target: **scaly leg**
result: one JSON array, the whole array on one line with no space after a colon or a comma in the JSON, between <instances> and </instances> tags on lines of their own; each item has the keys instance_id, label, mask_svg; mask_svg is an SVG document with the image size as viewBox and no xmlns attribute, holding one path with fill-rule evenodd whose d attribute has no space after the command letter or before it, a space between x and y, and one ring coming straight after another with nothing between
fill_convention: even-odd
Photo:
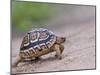
<instances>
[{"instance_id":1,"label":"scaly leg","mask_svg":"<svg viewBox=\"0 0 100 75\"><path fill-rule=\"evenodd\" d=\"M58 59L62 59L61 54L60 45L56 44L55 47L56 55Z\"/></svg>"},{"instance_id":2,"label":"scaly leg","mask_svg":"<svg viewBox=\"0 0 100 75\"><path fill-rule=\"evenodd\" d=\"M64 46L62 45L60 45L60 49L61 53L62 54L64 50Z\"/></svg>"}]
</instances>

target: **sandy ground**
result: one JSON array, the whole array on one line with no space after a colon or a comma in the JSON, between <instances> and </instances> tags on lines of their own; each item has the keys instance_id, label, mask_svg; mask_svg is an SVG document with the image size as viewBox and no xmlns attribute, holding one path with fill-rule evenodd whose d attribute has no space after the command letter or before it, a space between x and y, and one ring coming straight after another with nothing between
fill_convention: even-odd
<instances>
[{"instance_id":1,"label":"sandy ground","mask_svg":"<svg viewBox=\"0 0 100 75\"><path fill-rule=\"evenodd\" d=\"M64 45L65 47L64 51L62 55L62 60L59 60L54 57L55 53L56 52L48 54L41 57L40 60L31 62L22 62L17 66L19 67L13 68L12 69L12 73L28 73L43 72L54 71L71 70L88 69L95 69L95 27L94 12L90 13L87 13L87 14L85 17L84 15L80 17L80 15L79 17L76 15L79 15L79 14L75 14L77 17L76 19L75 16L71 18L66 17L62 16L62 22L61 20L59 21L63 23L62 24L58 22L58 24L59 25L53 26L54 23L54 25L57 23L55 22L51 22L48 24L52 23L51 25L47 27L48 29L52 30L56 34L60 36L65 36L67 40L66 41ZM12 44L12 62L14 62L15 58L17 55L19 51L18 49L19 49L22 38L23 37L19 37L21 38L13 39ZM83 13L88 12L86 11L85 10L89 10L88 9L84 9ZM93 10L89 11L90 12ZM84 16L84 21L83 19ZM92 15L94 16L91 16Z\"/></svg>"}]
</instances>

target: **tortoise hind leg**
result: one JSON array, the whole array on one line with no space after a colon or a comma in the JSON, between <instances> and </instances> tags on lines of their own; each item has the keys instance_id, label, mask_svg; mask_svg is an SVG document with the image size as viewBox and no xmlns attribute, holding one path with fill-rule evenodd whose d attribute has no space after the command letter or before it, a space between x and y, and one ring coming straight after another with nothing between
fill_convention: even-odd
<instances>
[{"instance_id":1,"label":"tortoise hind leg","mask_svg":"<svg viewBox=\"0 0 100 75\"><path fill-rule=\"evenodd\" d=\"M55 44L55 48L56 54L55 56L59 59L62 59L61 55L64 49L65 48L61 45Z\"/></svg>"},{"instance_id":2,"label":"tortoise hind leg","mask_svg":"<svg viewBox=\"0 0 100 75\"><path fill-rule=\"evenodd\" d=\"M21 59L22 60L20 56L17 56L16 60L15 61L12 65L12 67L16 67L17 66L20 61L21 63Z\"/></svg>"}]
</instances>

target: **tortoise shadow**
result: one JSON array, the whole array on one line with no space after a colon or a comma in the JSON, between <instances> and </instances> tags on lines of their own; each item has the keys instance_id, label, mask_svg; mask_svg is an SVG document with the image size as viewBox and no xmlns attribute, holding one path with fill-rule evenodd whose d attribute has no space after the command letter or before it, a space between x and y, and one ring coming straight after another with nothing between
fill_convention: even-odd
<instances>
[{"instance_id":1,"label":"tortoise shadow","mask_svg":"<svg viewBox=\"0 0 100 75\"><path fill-rule=\"evenodd\" d=\"M57 61L61 60L56 57L54 57L42 58L42 57L36 60L26 61L23 62L26 63L22 66L29 64L42 64L43 63L56 61L59 60Z\"/></svg>"}]
</instances>

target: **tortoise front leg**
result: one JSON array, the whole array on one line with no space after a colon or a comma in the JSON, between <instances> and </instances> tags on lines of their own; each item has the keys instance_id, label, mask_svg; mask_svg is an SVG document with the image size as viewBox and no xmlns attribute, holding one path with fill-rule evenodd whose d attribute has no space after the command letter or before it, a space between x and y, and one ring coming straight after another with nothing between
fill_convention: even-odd
<instances>
[{"instance_id":1,"label":"tortoise front leg","mask_svg":"<svg viewBox=\"0 0 100 75\"><path fill-rule=\"evenodd\" d=\"M61 54L63 53L64 49L64 45L58 45L60 46L60 50Z\"/></svg>"},{"instance_id":2,"label":"tortoise front leg","mask_svg":"<svg viewBox=\"0 0 100 75\"><path fill-rule=\"evenodd\" d=\"M55 47L56 55L55 55L58 59L62 59L61 55L62 51L60 47L60 45L56 44L55 43Z\"/></svg>"}]
</instances>

